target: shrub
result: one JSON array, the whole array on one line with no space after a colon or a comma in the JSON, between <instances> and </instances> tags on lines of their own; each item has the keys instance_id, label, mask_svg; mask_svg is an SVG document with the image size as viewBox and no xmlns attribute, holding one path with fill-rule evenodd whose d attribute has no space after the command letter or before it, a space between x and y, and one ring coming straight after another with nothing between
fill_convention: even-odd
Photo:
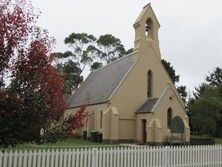
<instances>
[{"instance_id":1,"label":"shrub","mask_svg":"<svg viewBox=\"0 0 222 167\"><path fill-rule=\"evenodd\" d=\"M206 136L196 137L192 136L190 139L190 144L193 145L214 145L215 143L215 139L212 137Z\"/></svg>"}]
</instances>

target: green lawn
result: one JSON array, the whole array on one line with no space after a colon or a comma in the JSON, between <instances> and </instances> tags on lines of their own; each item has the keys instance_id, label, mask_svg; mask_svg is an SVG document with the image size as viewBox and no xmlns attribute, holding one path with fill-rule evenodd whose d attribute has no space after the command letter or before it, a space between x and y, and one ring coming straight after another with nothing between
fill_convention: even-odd
<instances>
[{"instance_id":1,"label":"green lawn","mask_svg":"<svg viewBox=\"0 0 222 167\"><path fill-rule=\"evenodd\" d=\"M38 145L29 143L24 144L20 144L15 147L6 148L9 149L28 149L38 149L47 148L51 149L56 148L80 148L87 147L85 148L92 147L111 147L115 146L116 147L121 145L115 144L108 144L92 142L88 140L84 140L74 137L76 138L69 138L62 141L59 141L55 143L46 143Z\"/></svg>"},{"instance_id":2,"label":"green lawn","mask_svg":"<svg viewBox=\"0 0 222 167\"><path fill-rule=\"evenodd\" d=\"M105 144L101 143L92 142L88 140L83 140L80 138L74 137L76 138L69 138L65 140L62 141L58 141L57 143L46 143L39 146L60 146L58 147L65 146L92 146L99 145L103 145Z\"/></svg>"},{"instance_id":3,"label":"green lawn","mask_svg":"<svg viewBox=\"0 0 222 167\"><path fill-rule=\"evenodd\" d=\"M62 148L81 148L98 147L118 147L123 146L116 144L110 144L98 143L92 142L88 140L84 140L74 137L76 138L69 138L65 140L56 142L57 143L46 143L39 145L29 143L25 144L20 144L15 147L11 148L11 147L6 149L10 149L15 150L26 149L41 149L46 148L44 149ZM222 138L215 138L216 144L222 144ZM0 149L1 151L1 147Z\"/></svg>"},{"instance_id":4,"label":"green lawn","mask_svg":"<svg viewBox=\"0 0 222 167\"><path fill-rule=\"evenodd\" d=\"M216 145L217 144L222 144L222 138L215 138Z\"/></svg>"}]
</instances>

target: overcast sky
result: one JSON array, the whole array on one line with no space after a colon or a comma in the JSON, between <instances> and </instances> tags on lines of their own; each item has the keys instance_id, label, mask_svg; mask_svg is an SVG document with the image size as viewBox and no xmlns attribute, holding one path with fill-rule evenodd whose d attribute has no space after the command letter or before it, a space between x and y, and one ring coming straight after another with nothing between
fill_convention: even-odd
<instances>
[{"instance_id":1,"label":"overcast sky","mask_svg":"<svg viewBox=\"0 0 222 167\"><path fill-rule=\"evenodd\" d=\"M67 49L63 42L64 38L73 32L85 32L97 36L109 33L119 38L123 43L127 49L133 47L134 37L134 30L132 25L144 6L151 1L152 6L161 25L159 33L159 37L161 53L163 58L171 62L179 75L180 75L180 84L186 85L190 91L201 83L208 72L217 66L222 67L222 0L162 0L79 0L32 0L35 8L38 8L42 13L38 24L42 27L48 29L51 36L55 37L57 43L55 47L55 51L64 51Z\"/></svg>"}]
</instances>

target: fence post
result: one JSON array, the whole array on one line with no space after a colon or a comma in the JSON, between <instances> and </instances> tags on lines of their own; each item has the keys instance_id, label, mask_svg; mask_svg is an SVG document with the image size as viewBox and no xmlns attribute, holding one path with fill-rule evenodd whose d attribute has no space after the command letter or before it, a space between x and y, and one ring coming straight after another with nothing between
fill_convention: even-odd
<instances>
[{"instance_id":1,"label":"fence post","mask_svg":"<svg viewBox=\"0 0 222 167\"><path fill-rule=\"evenodd\" d=\"M0 151L0 167L2 165L3 159L3 152L5 151L1 150Z\"/></svg>"},{"instance_id":2,"label":"fence post","mask_svg":"<svg viewBox=\"0 0 222 167\"><path fill-rule=\"evenodd\" d=\"M164 150L164 166L167 167L169 166L169 159L168 161L169 157L168 159L169 155L168 157L169 149L171 147L167 146L166 146Z\"/></svg>"},{"instance_id":3,"label":"fence post","mask_svg":"<svg viewBox=\"0 0 222 167\"><path fill-rule=\"evenodd\" d=\"M96 148L92 148L92 167L97 167L97 162L96 164L98 157L97 159L97 155L98 149Z\"/></svg>"}]
</instances>

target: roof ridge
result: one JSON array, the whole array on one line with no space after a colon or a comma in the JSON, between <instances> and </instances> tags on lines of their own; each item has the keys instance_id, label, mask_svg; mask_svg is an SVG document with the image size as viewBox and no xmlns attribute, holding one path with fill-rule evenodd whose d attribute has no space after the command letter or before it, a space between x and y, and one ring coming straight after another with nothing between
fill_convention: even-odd
<instances>
[{"instance_id":1,"label":"roof ridge","mask_svg":"<svg viewBox=\"0 0 222 167\"><path fill-rule=\"evenodd\" d=\"M104 66L93 71L91 72L93 73L100 70L105 68L109 66L122 60L133 55L132 53L134 52L128 54L124 56L123 56L120 58L108 64L107 64Z\"/></svg>"},{"instance_id":2,"label":"roof ridge","mask_svg":"<svg viewBox=\"0 0 222 167\"><path fill-rule=\"evenodd\" d=\"M144 6L143 9L147 7L151 6L151 2L150 2Z\"/></svg>"}]
</instances>

